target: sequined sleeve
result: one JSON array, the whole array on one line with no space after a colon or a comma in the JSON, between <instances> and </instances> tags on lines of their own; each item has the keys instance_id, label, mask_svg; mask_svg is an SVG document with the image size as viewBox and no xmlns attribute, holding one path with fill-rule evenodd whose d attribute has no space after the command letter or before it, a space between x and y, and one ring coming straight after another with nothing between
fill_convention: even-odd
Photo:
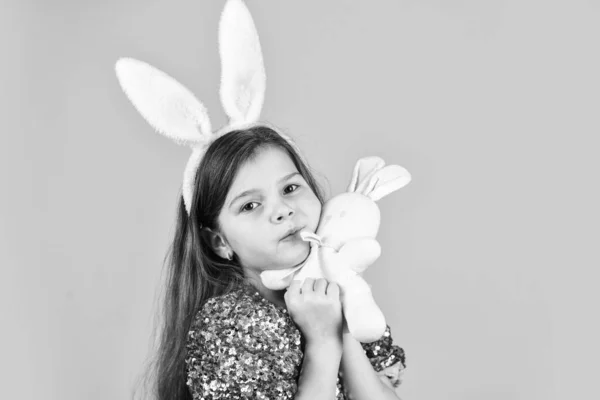
<instances>
[{"instance_id":1,"label":"sequined sleeve","mask_svg":"<svg viewBox=\"0 0 600 400\"><path fill-rule=\"evenodd\" d=\"M194 399L210 400L215 399L293 399L297 386L297 380L302 360L299 332L287 331L287 324L268 307L244 302L232 305L225 301L209 301L195 320L188 335L186 364L187 370L187 384Z\"/></svg>"},{"instance_id":2,"label":"sequined sleeve","mask_svg":"<svg viewBox=\"0 0 600 400\"><path fill-rule=\"evenodd\" d=\"M404 350L400 347L394 344L392 339L390 327L388 325L382 337L377 341L370 343L361 343L362 346L374 369L380 377L385 377L394 388L399 386L402 381L402 375L406 366L406 362Z\"/></svg>"}]
</instances>

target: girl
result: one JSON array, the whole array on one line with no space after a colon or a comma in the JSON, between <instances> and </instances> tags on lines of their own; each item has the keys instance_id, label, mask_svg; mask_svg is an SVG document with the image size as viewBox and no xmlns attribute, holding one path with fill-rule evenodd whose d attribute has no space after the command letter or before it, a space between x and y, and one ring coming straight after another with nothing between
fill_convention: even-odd
<instances>
[{"instance_id":1,"label":"girl","mask_svg":"<svg viewBox=\"0 0 600 400\"><path fill-rule=\"evenodd\" d=\"M154 395L160 400L207 399L353 399L357 400L396 399L393 389L398 384L405 362L403 350L392 344L389 327L378 341L363 345L344 332L339 287L324 280L295 282L285 291L272 291L262 286L260 272L297 266L309 256L310 244L301 240L298 233L301 229L316 232L324 199L320 189L292 140L271 128L258 124L265 91L265 76L258 36L248 10L241 0L228 0L220 21L221 101L230 121L225 127L213 132L205 107L186 88L164 73L145 63L130 58L117 61L117 75L126 94L146 119L161 133L192 148L192 155L185 170L175 236L169 255L162 331L153 371L156 378Z\"/></svg>"},{"instance_id":2,"label":"girl","mask_svg":"<svg viewBox=\"0 0 600 400\"><path fill-rule=\"evenodd\" d=\"M306 399L397 399L392 388L397 385L405 362L402 349L392 344L389 328L380 340L369 344L359 344L348 334L341 333L343 320L337 285L324 280L295 282L285 291L271 291L262 285L259 275L263 270L289 268L303 263L311 248L294 233L304 227L314 232L318 225L323 197L309 169L286 139L270 128L257 126L224 134L209 146L197 171L191 211L188 216L182 199L179 206L177 227L170 255L165 307L165 319L157 363L157 394L159 399L226 399L235 398Z\"/></svg>"}]
</instances>

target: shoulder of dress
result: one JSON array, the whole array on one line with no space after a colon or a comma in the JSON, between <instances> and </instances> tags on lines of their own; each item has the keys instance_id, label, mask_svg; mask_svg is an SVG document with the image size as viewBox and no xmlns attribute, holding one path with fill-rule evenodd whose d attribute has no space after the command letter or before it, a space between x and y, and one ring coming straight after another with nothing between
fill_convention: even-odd
<instances>
[{"instance_id":1,"label":"shoulder of dress","mask_svg":"<svg viewBox=\"0 0 600 400\"><path fill-rule=\"evenodd\" d=\"M296 391L296 384L302 362L301 336L299 331L287 313L267 301L262 302L262 296L248 289L244 289L209 299L199 310L188 334L186 361L187 385L197 398L214 398L208 394L215 394L215 389L228 398L243 398L254 393L267 393L270 398L282 396L282 390L286 390L287 398L291 398Z\"/></svg>"},{"instance_id":2,"label":"shoulder of dress","mask_svg":"<svg viewBox=\"0 0 600 400\"><path fill-rule=\"evenodd\" d=\"M249 290L236 290L236 291L209 299L198 312L193 322L188 335L190 340L209 340L226 339L231 343L239 342L244 345L266 350L265 346L282 348L290 345L295 346L300 345L301 335L287 312L276 307L264 299L260 295Z\"/></svg>"},{"instance_id":3,"label":"shoulder of dress","mask_svg":"<svg viewBox=\"0 0 600 400\"><path fill-rule=\"evenodd\" d=\"M244 306L248 302L241 298L243 294L238 290L236 290L231 292L210 298L204 302L196 314L192 323L192 329L200 329L208 324L212 325L216 324L220 325L227 324L230 317L234 317L236 312L240 312L240 305Z\"/></svg>"},{"instance_id":4,"label":"shoulder of dress","mask_svg":"<svg viewBox=\"0 0 600 400\"><path fill-rule=\"evenodd\" d=\"M258 322L262 319L272 319L274 311L267 301L263 299L258 293L255 294L247 289L240 288L231 292L208 299L201 307L192 321L192 330L197 330L216 327L223 328L231 327L232 328L245 326L253 322Z\"/></svg>"}]
</instances>

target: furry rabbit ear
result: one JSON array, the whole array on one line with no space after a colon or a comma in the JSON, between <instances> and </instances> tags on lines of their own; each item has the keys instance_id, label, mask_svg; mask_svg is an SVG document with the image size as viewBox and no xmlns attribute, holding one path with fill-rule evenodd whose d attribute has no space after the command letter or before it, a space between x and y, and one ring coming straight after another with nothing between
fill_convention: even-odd
<instances>
[{"instance_id":1,"label":"furry rabbit ear","mask_svg":"<svg viewBox=\"0 0 600 400\"><path fill-rule=\"evenodd\" d=\"M219 46L221 62L221 79L220 96L223 107L229 118L229 129L232 129L257 122L260 116L265 94L266 78L261 48L257 31L249 11L242 0L228 0L222 14L219 27Z\"/></svg>"},{"instance_id":2,"label":"furry rabbit ear","mask_svg":"<svg viewBox=\"0 0 600 400\"><path fill-rule=\"evenodd\" d=\"M177 143L193 146L208 142L212 134L210 121L205 107L189 90L168 75L144 62L129 58L122 58L117 61L115 69L120 84L123 90L135 107L150 124L160 133L170 138Z\"/></svg>"},{"instance_id":3,"label":"furry rabbit ear","mask_svg":"<svg viewBox=\"0 0 600 400\"><path fill-rule=\"evenodd\" d=\"M369 183L371 178L375 173L377 171L384 167L385 161L379 157L373 156L359 159L355 165L351 181L347 189L347 192L353 192L364 193L367 189L366 187Z\"/></svg>"},{"instance_id":4,"label":"furry rabbit ear","mask_svg":"<svg viewBox=\"0 0 600 400\"><path fill-rule=\"evenodd\" d=\"M411 174L404 168L397 165L391 165L383 168L374 174L369 185L370 190L365 194L374 201L376 201L401 188L408 184L411 180Z\"/></svg>"},{"instance_id":5,"label":"furry rabbit ear","mask_svg":"<svg viewBox=\"0 0 600 400\"><path fill-rule=\"evenodd\" d=\"M385 166L384 160L378 157L373 156L360 159L356 163L351 181L347 191L352 192L360 193L376 201L408 184L411 179L410 173L402 167L395 165Z\"/></svg>"}]
</instances>

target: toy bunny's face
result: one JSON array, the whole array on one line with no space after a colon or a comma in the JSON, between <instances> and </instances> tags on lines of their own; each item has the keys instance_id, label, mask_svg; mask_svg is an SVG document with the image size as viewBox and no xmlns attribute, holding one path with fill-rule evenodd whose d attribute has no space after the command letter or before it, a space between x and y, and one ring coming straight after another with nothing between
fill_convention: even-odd
<instances>
[{"instance_id":1,"label":"toy bunny's face","mask_svg":"<svg viewBox=\"0 0 600 400\"><path fill-rule=\"evenodd\" d=\"M353 193L347 192L336 196L327 201L324 206L322 211L321 220L317 232L322 238L333 245L338 244L342 244L352 239L360 237L375 237L379 228L380 220L380 212L378 207L375 202L366 196L358 193Z\"/></svg>"},{"instance_id":2,"label":"toy bunny's face","mask_svg":"<svg viewBox=\"0 0 600 400\"><path fill-rule=\"evenodd\" d=\"M380 223L380 212L376 201L406 185L411 179L410 174L402 167L396 165L386 166L384 161L378 157L367 157L361 159L356 163L351 181L347 191L328 200L323 207L319 226L316 233L330 246L337 249L350 240L360 238L376 238Z\"/></svg>"}]
</instances>

